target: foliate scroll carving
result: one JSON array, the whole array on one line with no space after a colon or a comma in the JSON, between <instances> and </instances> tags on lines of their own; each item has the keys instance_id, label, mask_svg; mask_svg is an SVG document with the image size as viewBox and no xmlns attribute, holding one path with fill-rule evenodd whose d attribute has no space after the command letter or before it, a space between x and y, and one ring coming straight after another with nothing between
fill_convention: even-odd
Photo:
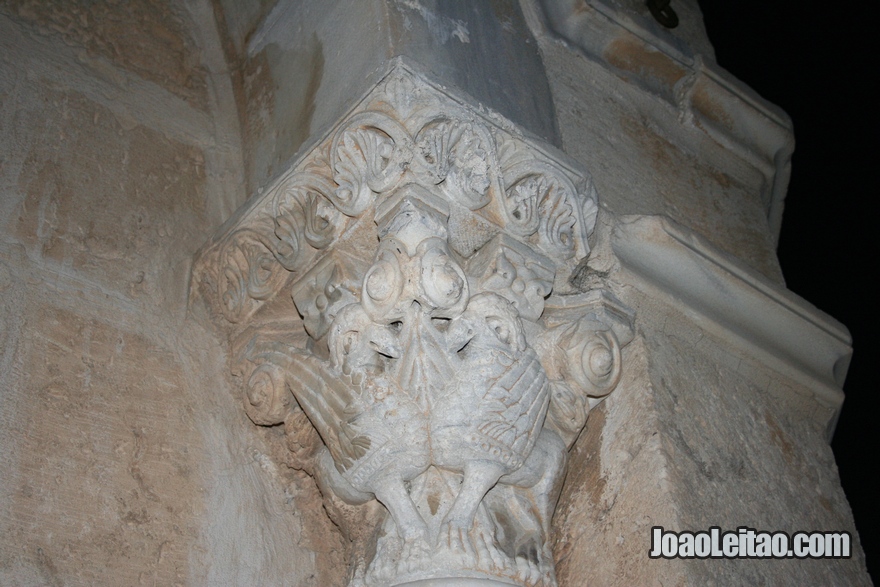
<instances>
[{"instance_id":1,"label":"foliate scroll carving","mask_svg":"<svg viewBox=\"0 0 880 587\"><path fill-rule=\"evenodd\" d=\"M482 579L525 587L556 586L549 532L570 446L584 426L591 406L614 389L619 378L631 314L581 298L569 283L570 274L589 253L588 240L595 223L596 196L588 175L567 162L563 155L524 137L499 116L484 116L401 66L322 142L239 216L239 220L203 252L195 273L202 294L221 314L243 383L245 411L256 425L284 425L291 465L315 475L337 524L353 537L351 587L401 585L425 579Z\"/></svg>"},{"instance_id":2,"label":"foliate scroll carving","mask_svg":"<svg viewBox=\"0 0 880 587\"><path fill-rule=\"evenodd\" d=\"M589 253L588 239L595 223L596 195L588 174L574 171L561 155L518 135L508 124L498 125L499 118L486 118L422 81L402 67L389 74L388 80L363 101L362 108L338 126L323 143L319 143L289 174L282 177L242 216L236 228L251 231L246 235L227 234L204 255L205 259L221 254L223 258L206 279L215 283L216 297L224 300L223 315L232 323L251 315L292 280L296 280L352 229L369 209L379 207L388 195L405 186L422 187L446 203L457 216L454 232L448 236L453 248L469 240L468 231L479 224L486 231L511 235L529 248L537 249L552 259L556 290L564 287L576 261Z\"/></svg>"},{"instance_id":3,"label":"foliate scroll carving","mask_svg":"<svg viewBox=\"0 0 880 587\"><path fill-rule=\"evenodd\" d=\"M590 410L616 388L622 373L622 350L633 338L633 313L605 291L597 291L582 295L574 295L554 300L545 321L546 328L539 336L538 344L551 382L553 400L547 422L570 447L584 427Z\"/></svg>"},{"instance_id":4,"label":"foliate scroll carving","mask_svg":"<svg viewBox=\"0 0 880 587\"><path fill-rule=\"evenodd\" d=\"M273 210L276 223L276 235L283 238L278 232L282 219L287 219L285 223L288 228L284 233L287 240L302 237L311 246L316 249L324 249L334 241L342 224L341 214L329 201L329 195L334 193L335 187L318 173L303 172L296 174L283 184L282 189L277 190ZM295 270L294 257L287 263L282 262L289 271Z\"/></svg>"},{"instance_id":5,"label":"foliate scroll carving","mask_svg":"<svg viewBox=\"0 0 880 587\"><path fill-rule=\"evenodd\" d=\"M291 408L291 399L289 390L286 383L286 374L280 366L270 363L265 363L254 370L247 382L246 401L245 405L247 414L255 424L271 426L283 422Z\"/></svg>"},{"instance_id":6,"label":"foliate scroll carving","mask_svg":"<svg viewBox=\"0 0 880 587\"><path fill-rule=\"evenodd\" d=\"M219 252L221 273L218 282L219 309L224 317L231 322L236 322L250 310L252 300L264 300L272 295L288 276L276 261L276 246L273 238L264 232L251 229L242 229L229 236Z\"/></svg>"},{"instance_id":7,"label":"foliate scroll carving","mask_svg":"<svg viewBox=\"0 0 880 587\"><path fill-rule=\"evenodd\" d=\"M510 223L511 230L523 236L537 234L539 247L550 255L569 258L575 254L579 245L587 250L585 227L590 231L594 227L597 208L594 193L590 188L585 189L586 195L577 189L571 179L555 166L541 162L526 161L517 163L504 170L505 185L509 187L502 201Z\"/></svg>"},{"instance_id":8,"label":"foliate scroll carving","mask_svg":"<svg viewBox=\"0 0 880 587\"><path fill-rule=\"evenodd\" d=\"M493 141L486 127L477 123L458 120L439 119L424 126L416 138L416 155L413 162L418 176L435 185L442 185L443 192L452 200L472 210L484 207L490 200L489 187L498 176L496 163L493 156Z\"/></svg>"}]
</instances>

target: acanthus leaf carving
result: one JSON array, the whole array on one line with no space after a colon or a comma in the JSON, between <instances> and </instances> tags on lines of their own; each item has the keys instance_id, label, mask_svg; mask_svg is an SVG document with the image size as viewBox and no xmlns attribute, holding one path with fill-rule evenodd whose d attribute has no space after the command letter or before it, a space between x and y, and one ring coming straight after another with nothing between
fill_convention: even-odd
<instances>
[{"instance_id":1,"label":"acanthus leaf carving","mask_svg":"<svg viewBox=\"0 0 880 587\"><path fill-rule=\"evenodd\" d=\"M301 235L310 246L316 249L326 248L335 240L343 224L340 212L331 204L328 195L334 193L335 188L329 180L314 172L302 172L294 175L282 184L275 198L273 209L276 222L276 235L285 242L294 240L287 230L284 237L278 233L279 220L283 218L291 218L285 222L290 227L296 229L296 239ZM285 267L293 272L297 260L293 255L287 255ZM291 244L290 249L300 246Z\"/></svg>"},{"instance_id":2,"label":"acanthus leaf carving","mask_svg":"<svg viewBox=\"0 0 880 587\"><path fill-rule=\"evenodd\" d=\"M264 232L251 229L242 229L229 236L224 243L219 256L221 273L218 283L219 308L222 314L231 322L236 322L251 310L251 300L264 300L275 294L288 275L276 260L275 245L272 238Z\"/></svg>"},{"instance_id":3,"label":"acanthus leaf carving","mask_svg":"<svg viewBox=\"0 0 880 587\"><path fill-rule=\"evenodd\" d=\"M512 181L506 191L506 196L503 201L508 223L507 227L510 231L519 236L527 237L535 233L541 221L539 214L540 210L539 205L548 189L547 181L542 175L528 175L515 181Z\"/></svg>"},{"instance_id":4,"label":"acanthus leaf carving","mask_svg":"<svg viewBox=\"0 0 880 587\"><path fill-rule=\"evenodd\" d=\"M367 157L371 156L371 150L378 150L380 141L385 142L382 146L390 149L389 142L369 131L357 129L353 131L347 131L341 136L341 140L334 150L334 179L338 185L334 192L333 202L342 211L351 216L356 216L363 212L369 204L372 194L366 181L368 170Z\"/></svg>"},{"instance_id":5,"label":"acanthus leaf carving","mask_svg":"<svg viewBox=\"0 0 880 587\"><path fill-rule=\"evenodd\" d=\"M561 156L455 100L404 70L398 70L289 173L283 176L204 257L219 266L205 273L218 292L221 314L234 324L235 349L246 348L245 411L256 425L284 424L291 464L316 477L326 499L338 504L370 504L370 531L344 530L360 540L352 586L373 587L432 579L482 578L523 587L555 586L550 527L570 447L586 423L590 407L617 386L630 316L565 296L568 274L589 251L588 238L596 221L596 193L587 174L575 170ZM328 506L338 525L364 522ZM276 294L289 286L290 296Z\"/></svg>"},{"instance_id":6,"label":"acanthus leaf carving","mask_svg":"<svg viewBox=\"0 0 880 587\"><path fill-rule=\"evenodd\" d=\"M411 139L402 125L386 115L376 112L366 112L354 116L333 140L330 155L334 181L338 184L332 195L328 195L339 210L350 216L359 216L372 202L373 194L390 189L400 180L412 155Z\"/></svg>"},{"instance_id":7,"label":"acanthus leaf carving","mask_svg":"<svg viewBox=\"0 0 880 587\"><path fill-rule=\"evenodd\" d=\"M505 184L507 188L507 197L503 199L512 231L523 236L537 233L539 247L547 254L565 259L572 257L580 249L585 254L589 252L587 237L595 224L596 207L594 190L589 189L579 192L570 178L557 166L537 160L519 162L504 170Z\"/></svg>"},{"instance_id":8,"label":"acanthus leaf carving","mask_svg":"<svg viewBox=\"0 0 880 587\"><path fill-rule=\"evenodd\" d=\"M429 183L442 184L442 189L454 201L473 211L483 207L490 202L489 189L498 174L492 155L494 151L492 138L487 129L478 123L446 119L440 119L424 125L416 139L416 156L413 162L416 174Z\"/></svg>"},{"instance_id":9,"label":"acanthus leaf carving","mask_svg":"<svg viewBox=\"0 0 880 587\"><path fill-rule=\"evenodd\" d=\"M539 242L544 249L552 248L565 257L572 257L575 252L575 228L577 224L576 211L577 211L576 194L573 189L569 190L567 186L549 181L549 185L540 204L540 221L538 231L540 238Z\"/></svg>"},{"instance_id":10,"label":"acanthus leaf carving","mask_svg":"<svg viewBox=\"0 0 880 587\"><path fill-rule=\"evenodd\" d=\"M301 259L303 230L305 225L303 211L300 203L295 197L291 197L284 191L285 198L275 206L274 225L275 223L274 234L278 239L271 248L277 261L288 271L294 271L298 266Z\"/></svg>"}]
</instances>

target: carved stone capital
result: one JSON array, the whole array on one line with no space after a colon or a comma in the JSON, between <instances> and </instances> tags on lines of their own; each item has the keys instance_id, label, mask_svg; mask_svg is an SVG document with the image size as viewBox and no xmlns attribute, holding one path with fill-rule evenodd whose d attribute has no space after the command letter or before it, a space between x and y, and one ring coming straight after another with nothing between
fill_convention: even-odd
<instances>
[{"instance_id":1,"label":"carved stone capital","mask_svg":"<svg viewBox=\"0 0 880 587\"><path fill-rule=\"evenodd\" d=\"M473 107L399 63L350 115L243 211L202 253L196 263L194 294L204 299L229 341L233 371L242 377L246 413L257 426L284 424L293 464L316 476L327 498L351 505L377 500L383 505L371 531L350 532L362 537L353 548L351 585L400 585L441 579L449 582L480 579L531 587L555 585L549 531L569 448L585 424L591 405L615 389L621 370L621 349L631 338L631 314L607 293L578 291L569 283L572 272L589 255L598 199L589 176L555 150L528 137L503 118ZM337 507L340 526L353 525Z\"/></svg>"}]
</instances>

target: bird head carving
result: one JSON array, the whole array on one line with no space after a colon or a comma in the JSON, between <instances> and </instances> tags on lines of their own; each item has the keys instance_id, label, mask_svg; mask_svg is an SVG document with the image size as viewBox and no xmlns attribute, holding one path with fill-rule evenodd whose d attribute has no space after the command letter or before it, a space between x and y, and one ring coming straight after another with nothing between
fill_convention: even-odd
<instances>
[{"instance_id":1,"label":"bird head carving","mask_svg":"<svg viewBox=\"0 0 880 587\"><path fill-rule=\"evenodd\" d=\"M388 326L374 322L360 304L355 303L342 308L337 315L331 327L328 340L331 356L331 364L345 374L353 376L368 374L375 375L384 372L387 359L400 357L402 350L395 334Z\"/></svg>"},{"instance_id":2,"label":"bird head carving","mask_svg":"<svg viewBox=\"0 0 880 587\"><path fill-rule=\"evenodd\" d=\"M499 349L509 352L522 352L527 346L524 330L515 306L505 298L495 293L481 293L472 297L465 311L458 317L452 320L447 331L447 348L452 352L457 352L467 346L472 349Z\"/></svg>"}]
</instances>

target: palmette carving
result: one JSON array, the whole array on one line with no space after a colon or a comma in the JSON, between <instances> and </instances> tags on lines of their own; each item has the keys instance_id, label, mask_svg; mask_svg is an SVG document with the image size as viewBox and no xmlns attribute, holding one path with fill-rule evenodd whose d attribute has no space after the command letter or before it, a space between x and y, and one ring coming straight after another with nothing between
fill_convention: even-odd
<instances>
[{"instance_id":1,"label":"palmette carving","mask_svg":"<svg viewBox=\"0 0 880 587\"><path fill-rule=\"evenodd\" d=\"M373 194L390 189L400 180L412 155L411 137L399 122L381 113L368 111L354 116L333 140L330 155L334 181L338 184L333 202L345 215L358 216L372 203Z\"/></svg>"},{"instance_id":2,"label":"palmette carving","mask_svg":"<svg viewBox=\"0 0 880 587\"><path fill-rule=\"evenodd\" d=\"M302 246L301 242L303 234L304 224L303 214L300 205L294 201L278 208L274 218L275 226L274 233L277 238L273 243L272 250L276 260L284 269L291 271L295 269L299 263Z\"/></svg>"},{"instance_id":3,"label":"palmette carving","mask_svg":"<svg viewBox=\"0 0 880 587\"><path fill-rule=\"evenodd\" d=\"M327 249L353 225L345 217L358 218L401 186L419 186L432 192L452 205L462 207L496 232L504 232L562 262L590 252L587 239L595 223L596 195L588 176L575 174L544 156L529 143L497 128L493 129L459 105L440 116L427 114L437 107L437 95L416 84L407 73L394 74L385 86L396 92L378 95L371 104L383 110L368 109L353 115L288 176L282 177L241 224L258 236L245 244L234 233L225 237L221 250L239 250L223 256L218 296L225 299L224 317L235 323L241 315L257 308L287 282L284 270L295 275L308 268L317 253ZM275 267L264 253L268 250L280 267ZM472 223L458 222L455 229L460 231ZM413 88L404 101L401 88Z\"/></svg>"},{"instance_id":4,"label":"palmette carving","mask_svg":"<svg viewBox=\"0 0 880 587\"><path fill-rule=\"evenodd\" d=\"M441 119L430 123L421 129L416 139L416 155L413 160L415 173L427 183L441 185L444 192L454 201L472 210L481 208L490 202L489 187L497 176L496 165L492 154L493 140L484 126L471 122Z\"/></svg>"},{"instance_id":5,"label":"palmette carving","mask_svg":"<svg viewBox=\"0 0 880 587\"><path fill-rule=\"evenodd\" d=\"M428 579L483 578L526 587L555 586L550 528L570 446L583 427L591 406L616 386L621 370L620 337L599 312L552 325L544 308L566 298L569 275L589 252L588 238L596 221L596 195L587 174L575 171L556 153L481 115L399 68L320 144L243 213L240 221L205 252L196 274L230 326L231 346L240 358L246 413L256 425L284 425L291 465L316 477L336 523L357 539L352 554L351 587L377 587ZM355 530L346 528L345 509L377 500L387 515Z\"/></svg>"}]
</instances>

